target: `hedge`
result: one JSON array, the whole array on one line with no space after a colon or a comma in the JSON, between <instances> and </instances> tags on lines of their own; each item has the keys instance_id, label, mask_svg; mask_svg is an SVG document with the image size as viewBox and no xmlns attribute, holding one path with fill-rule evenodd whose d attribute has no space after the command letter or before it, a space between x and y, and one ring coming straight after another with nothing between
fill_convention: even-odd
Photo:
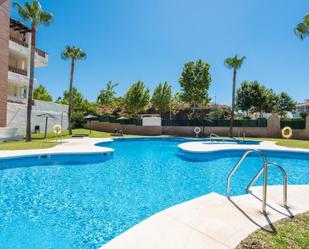
<instances>
[{"instance_id":1,"label":"hedge","mask_svg":"<svg viewBox=\"0 0 309 249\"><path fill-rule=\"evenodd\" d=\"M208 127L229 127L230 125L230 120L162 120L162 126L203 126ZM234 127L267 127L267 120L265 119L259 119L255 120L234 120Z\"/></svg>"},{"instance_id":2,"label":"hedge","mask_svg":"<svg viewBox=\"0 0 309 249\"><path fill-rule=\"evenodd\" d=\"M291 127L293 129L306 129L306 120L281 120L281 129L288 126L289 127Z\"/></svg>"}]
</instances>

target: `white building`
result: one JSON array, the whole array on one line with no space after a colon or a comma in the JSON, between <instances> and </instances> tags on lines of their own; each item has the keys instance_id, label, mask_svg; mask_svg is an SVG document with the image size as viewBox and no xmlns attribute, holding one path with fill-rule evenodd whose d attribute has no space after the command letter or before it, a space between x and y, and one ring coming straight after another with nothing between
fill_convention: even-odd
<instances>
[{"instance_id":1,"label":"white building","mask_svg":"<svg viewBox=\"0 0 309 249\"><path fill-rule=\"evenodd\" d=\"M31 30L27 27L21 23L13 19L10 19L10 30L9 53L8 82L8 101L10 102L21 103L25 104L27 100L29 83L30 67L30 58ZM35 58L35 67L43 67L48 65L48 54L42 50L36 49Z\"/></svg>"},{"instance_id":2,"label":"white building","mask_svg":"<svg viewBox=\"0 0 309 249\"><path fill-rule=\"evenodd\" d=\"M306 102L302 103L296 105L296 110L294 114L294 117L300 117L300 114L305 112L309 113L309 99L305 99L305 101Z\"/></svg>"},{"instance_id":3,"label":"white building","mask_svg":"<svg viewBox=\"0 0 309 249\"><path fill-rule=\"evenodd\" d=\"M17 21L11 18L10 21L9 34L6 35L9 40L7 45L3 47L3 53L8 55L8 61L6 61L3 55L3 65L7 65L7 82L1 81L0 86L8 83L7 87L3 87L7 93L1 96L5 96L5 100L0 99L1 106L0 107L2 118L2 127L0 129L0 141L5 140L20 135L25 135L26 129L26 115L28 91L30 80L30 61L31 51L30 47L31 41L31 31L28 27ZM37 101L33 101L31 122L32 126L32 132L39 131L44 133L45 123L46 119L42 115L47 113L54 118L49 118L47 130L51 131L53 125L60 124L65 130L68 126L68 106L49 102ZM48 54L40 49L36 49L35 56L35 67L44 67L48 65ZM0 25L0 28L4 29L4 21ZM7 105L2 103L7 100ZM8 53L4 53L4 50L8 50Z\"/></svg>"}]
</instances>

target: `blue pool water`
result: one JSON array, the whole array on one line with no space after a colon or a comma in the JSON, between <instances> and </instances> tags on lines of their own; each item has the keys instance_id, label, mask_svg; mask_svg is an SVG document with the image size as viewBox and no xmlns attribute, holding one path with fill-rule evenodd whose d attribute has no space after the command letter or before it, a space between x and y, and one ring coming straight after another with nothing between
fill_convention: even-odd
<instances>
[{"instance_id":1,"label":"blue pool water","mask_svg":"<svg viewBox=\"0 0 309 249\"><path fill-rule=\"evenodd\" d=\"M87 156L54 156L47 158L30 157L26 158L6 160L0 160L0 248L29 249L38 249L45 248L56 249L77 248L87 249L98 248L116 236L148 217L162 210L171 206L211 192L225 194L226 178L229 172L238 160L242 152L235 152L211 154L204 156L203 160L194 160L194 158L179 156L178 144L184 141L180 139L157 139L155 140L121 140L111 143L100 145L115 148L114 157L95 158L95 155ZM266 152L269 156L269 160L274 161L284 166L288 173L290 184L309 184L309 154ZM233 195L243 194L245 187L260 166L260 159L256 157L250 157L235 175L232 181L232 187ZM279 173L274 168L270 173L269 178L272 185L281 183Z\"/></svg>"}]
</instances>

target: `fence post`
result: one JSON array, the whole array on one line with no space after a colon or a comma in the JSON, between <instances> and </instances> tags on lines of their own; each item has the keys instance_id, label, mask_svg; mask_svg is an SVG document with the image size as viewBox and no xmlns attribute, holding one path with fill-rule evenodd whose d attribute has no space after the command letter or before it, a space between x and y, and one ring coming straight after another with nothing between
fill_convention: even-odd
<instances>
[{"instance_id":1,"label":"fence post","mask_svg":"<svg viewBox=\"0 0 309 249\"><path fill-rule=\"evenodd\" d=\"M268 137L280 137L281 135L281 130L280 119L277 115L273 114L268 118L267 125Z\"/></svg>"}]
</instances>

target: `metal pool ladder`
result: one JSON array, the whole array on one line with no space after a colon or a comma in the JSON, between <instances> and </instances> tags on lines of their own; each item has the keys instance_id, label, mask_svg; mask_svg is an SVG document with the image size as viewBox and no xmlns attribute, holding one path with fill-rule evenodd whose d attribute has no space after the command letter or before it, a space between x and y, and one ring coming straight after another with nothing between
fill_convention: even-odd
<instances>
[{"instance_id":1,"label":"metal pool ladder","mask_svg":"<svg viewBox=\"0 0 309 249\"><path fill-rule=\"evenodd\" d=\"M252 180L251 180L246 189L247 193L250 193L250 188L257 180L261 175L263 173L264 173L263 178L263 192L262 209L262 213L266 215L267 198L268 176L268 170L269 166L272 166L277 168L281 171L283 178L283 206L287 208L287 189L288 177L286 172L284 168L281 166L277 164L272 162L268 162L267 158L266 157L261 151L255 149L253 150L249 150L246 152L244 154L232 170L228 176L227 181L227 191L226 193L228 198L230 198L230 185L231 179L234 174L248 156L253 153L258 155L263 161L263 166L258 172Z\"/></svg>"},{"instance_id":2,"label":"metal pool ladder","mask_svg":"<svg viewBox=\"0 0 309 249\"><path fill-rule=\"evenodd\" d=\"M211 132L209 137L211 142L213 141L213 138L217 138L222 140L222 142L225 142L225 139L221 137L215 133L212 132L212 134Z\"/></svg>"}]
</instances>

